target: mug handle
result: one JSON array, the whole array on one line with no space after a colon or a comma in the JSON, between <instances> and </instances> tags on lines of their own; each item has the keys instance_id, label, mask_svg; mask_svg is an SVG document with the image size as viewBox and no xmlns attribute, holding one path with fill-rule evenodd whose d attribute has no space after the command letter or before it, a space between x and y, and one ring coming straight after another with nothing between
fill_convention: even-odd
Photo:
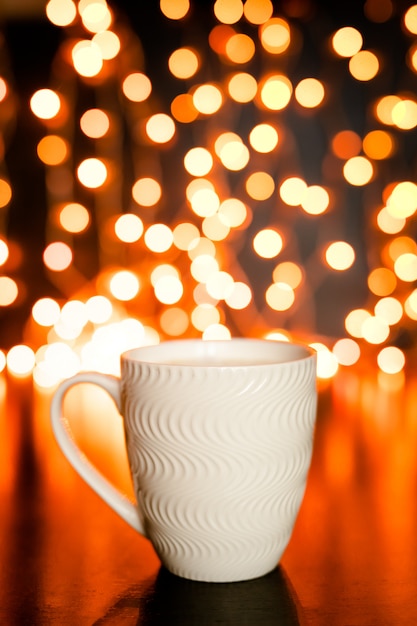
<instances>
[{"instance_id":1,"label":"mug handle","mask_svg":"<svg viewBox=\"0 0 417 626\"><path fill-rule=\"evenodd\" d=\"M70 388L77 384L84 383L94 384L104 389L112 398L120 414L121 412L121 398L120 379L114 376L93 372L84 372L75 375L59 384L52 398L50 408L50 417L53 431L57 442L63 453L72 466L90 487L124 520L133 528L142 535L147 536L144 523L136 504L134 504L105 478L101 472L88 460L75 441L67 419L63 415L63 403L65 395Z\"/></svg>"}]
</instances>

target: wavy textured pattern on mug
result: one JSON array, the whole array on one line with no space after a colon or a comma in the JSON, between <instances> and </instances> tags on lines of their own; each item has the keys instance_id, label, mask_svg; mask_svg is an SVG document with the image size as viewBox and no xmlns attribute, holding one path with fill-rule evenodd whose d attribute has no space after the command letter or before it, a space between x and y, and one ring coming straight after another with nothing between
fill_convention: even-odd
<instances>
[{"instance_id":1,"label":"wavy textured pattern on mug","mask_svg":"<svg viewBox=\"0 0 417 626\"><path fill-rule=\"evenodd\" d=\"M149 522L149 535L165 563L175 572L177 556L187 563L188 574L198 578L198 563L204 558L206 571L211 561L215 572L221 560L226 579L232 580L248 566L251 573L267 559L274 568L286 546L304 493L306 475L310 464L315 413L315 369L311 359L284 364L252 368L217 368L165 366L159 369L151 364L124 362L124 413L129 425L128 449L134 483Z\"/></svg>"}]
</instances>

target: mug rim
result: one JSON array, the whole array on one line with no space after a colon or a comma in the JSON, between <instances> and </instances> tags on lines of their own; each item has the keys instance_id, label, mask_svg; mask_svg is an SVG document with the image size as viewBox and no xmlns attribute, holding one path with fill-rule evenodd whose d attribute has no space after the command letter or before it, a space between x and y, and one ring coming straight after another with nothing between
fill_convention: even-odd
<instances>
[{"instance_id":1,"label":"mug rim","mask_svg":"<svg viewBox=\"0 0 417 626\"><path fill-rule=\"evenodd\" d=\"M311 360L316 360L317 352L314 348L303 342L290 340L289 341L247 337L233 337L229 339L213 340L206 340L199 338L189 338L164 340L159 343L141 346L124 351L120 357L121 362L141 363L151 366L168 367L219 368L223 367L228 369L237 368L281 366L290 363ZM226 348L232 344L242 346L251 344L271 348L277 348L277 359L261 359L257 360L248 358L246 363L243 356L241 363L198 362L198 357L209 356L214 347ZM181 354L174 363L167 358L151 358L148 354L155 351L159 352L162 348L171 349L175 347L179 348L192 345L204 347L204 354L190 354L189 357L194 356L194 360L188 363L186 359L181 359ZM278 349L291 353L286 356L279 358Z\"/></svg>"}]
</instances>

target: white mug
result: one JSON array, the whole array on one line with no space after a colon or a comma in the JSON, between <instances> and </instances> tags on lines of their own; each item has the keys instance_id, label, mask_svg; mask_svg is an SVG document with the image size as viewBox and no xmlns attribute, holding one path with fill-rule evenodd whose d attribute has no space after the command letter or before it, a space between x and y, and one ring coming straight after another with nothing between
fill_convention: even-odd
<instances>
[{"instance_id":1,"label":"white mug","mask_svg":"<svg viewBox=\"0 0 417 626\"><path fill-rule=\"evenodd\" d=\"M193 580L213 582L231 582L251 579L267 574L276 567L289 541L303 497L312 454L317 401L315 352L302 344L253 339L235 339L223 341L176 340L134 349L121 355L121 377L89 372L77 374L59 385L51 401L51 422L56 439L66 457L80 475L126 522L151 541L163 565L172 573ZM64 396L70 387L85 382L96 384L109 393L123 418L127 452L136 500L134 504L119 492L85 457L75 442L63 413Z\"/></svg>"}]
</instances>

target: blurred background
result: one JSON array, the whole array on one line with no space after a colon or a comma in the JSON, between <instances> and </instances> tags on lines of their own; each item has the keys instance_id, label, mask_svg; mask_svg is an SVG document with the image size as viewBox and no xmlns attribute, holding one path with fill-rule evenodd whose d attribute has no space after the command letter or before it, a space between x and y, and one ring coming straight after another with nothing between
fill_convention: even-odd
<instances>
[{"instance_id":1,"label":"blurred background","mask_svg":"<svg viewBox=\"0 0 417 626\"><path fill-rule=\"evenodd\" d=\"M380 385L400 389L415 356L417 308L416 180L417 72L417 4L391 0L353 1L342 6L311 0L242 0L141 2L94 0L2 0L0 7L0 368L16 375L31 375L40 388L52 388L59 380L83 368L117 372L120 352L130 347L181 337L225 338L240 335L308 341L319 350L319 377L330 381L340 368L373 369Z\"/></svg>"}]
</instances>

